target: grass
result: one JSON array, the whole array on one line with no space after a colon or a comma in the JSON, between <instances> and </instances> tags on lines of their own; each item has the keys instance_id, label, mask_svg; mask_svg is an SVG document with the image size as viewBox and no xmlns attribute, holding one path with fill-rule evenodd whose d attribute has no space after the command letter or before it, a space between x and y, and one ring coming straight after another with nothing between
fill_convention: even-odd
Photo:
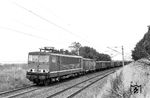
<instances>
[{"instance_id":1,"label":"grass","mask_svg":"<svg viewBox=\"0 0 150 98\"><path fill-rule=\"evenodd\" d=\"M25 69L27 65L25 64L8 64L6 65L0 65L0 91L4 91L14 89L20 87L22 87L33 84L28 80L26 78L26 69Z\"/></svg>"},{"instance_id":2,"label":"grass","mask_svg":"<svg viewBox=\"0 0 150 98\"><path fill-rule=\"evenodd\" d=\"M124 89L123 81L122 77L122 73L121 71L119 75L115 75L117 76L109 82L111 82L111 86L110 93L108 97L109 98L129 98L130 96L130 90L129 89L127 90Z\"/></svg>"},{"instance_id":3,"label":"grass","mask_svg":"<svg viewBox=\"0 0 150 98\"><path fill-rule=\"evenodd\" d=\"M127 90L124 89L123 81L122 77L123 79L122 74L122 72L117 72L119 73L116 73L110 76L108 80L107 81L107 82L102 91L102 92L101 96L100 94L98 98L130 98L130 91L129 93L130 90L129 89Z\"/></svg>"}]
</instances>

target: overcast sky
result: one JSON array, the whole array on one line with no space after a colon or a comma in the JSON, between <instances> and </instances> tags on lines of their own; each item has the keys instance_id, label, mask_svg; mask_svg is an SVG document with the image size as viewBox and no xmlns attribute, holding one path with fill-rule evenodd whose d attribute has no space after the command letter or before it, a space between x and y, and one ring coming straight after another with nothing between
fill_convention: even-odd
<instances>
[{"instance_id":1,"label":"overcast sky","mask_svg":"<svg viewBox=\"0 0 150 98\"><path fill-rule=\"evenodd\" d=\"M84 46L89 46L95 48L98 52L112 54L112 56L116 56L112 59L121 59L121 55L116 53L106 47L109 47L118 51L121 52L121 47L123 44L126 57L129 57L131 53L136 44L143 36L148 30L147 26L150 25L150 5L149 7L150 1L148 0L0 0L0 59L0 63L16 63L27 62L28 52L33 51L37 51L40 47L49 46L53 46L58 49L62 48L67 49L70 44L75 41L80 42ZM117 46L119 48L113 48Z\"/></svg>"}]
</instances>

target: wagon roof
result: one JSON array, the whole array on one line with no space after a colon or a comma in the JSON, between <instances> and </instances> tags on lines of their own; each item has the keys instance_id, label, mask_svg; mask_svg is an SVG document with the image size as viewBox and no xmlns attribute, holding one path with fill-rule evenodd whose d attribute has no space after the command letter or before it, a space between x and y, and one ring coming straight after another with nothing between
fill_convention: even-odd
<instances>
[{"instance_id":1,"label":"wagon roof","mask_svg":"<svg viewBox=\"0 0 150 98\"><path fill-rule=\"evenodd\" d=\"M113 62L111 61L95 61L98 62Z\"/></svg>"},{"instance_id":2,"label":"wagon roof","mask_svg":"<svg viewBox=\"0 0 150 98\"><path fill-rule=\"evenodd\" d=\"M82 56L70 55L60 54L47 52L29 52L29 55L54 55L58 56L71 57L78 58L82 58Z\"/></svg>"}]
</instances>

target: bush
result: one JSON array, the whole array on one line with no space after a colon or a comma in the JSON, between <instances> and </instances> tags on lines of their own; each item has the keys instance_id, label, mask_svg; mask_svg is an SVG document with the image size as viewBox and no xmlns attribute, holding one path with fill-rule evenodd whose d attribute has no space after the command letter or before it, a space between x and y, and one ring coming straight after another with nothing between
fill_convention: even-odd
<instances>
[{"instance_id":1,"label":"bush","mask_svg":"<svg viewBox=\"0 0 150 98\"><path fill-rule=\"evenodd\" d=\"M123 76L121 75L123 75L120 69L119 71L118 71L115 73L109 76L109 79L107 81L107 83L106 83L98 97L99 98L130 98L130 90L129 89L125 90L123 82L123 78L122 80Z\"/></svg>"}]
</instances>

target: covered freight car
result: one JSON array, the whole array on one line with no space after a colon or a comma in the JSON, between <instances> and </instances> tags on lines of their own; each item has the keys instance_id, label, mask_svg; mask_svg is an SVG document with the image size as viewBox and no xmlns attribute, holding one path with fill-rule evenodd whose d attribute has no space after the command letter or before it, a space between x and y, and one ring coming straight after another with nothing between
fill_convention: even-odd
<instances>
[{"instance_id":1,"label":"covered freight car","mask_svg":"<svg viewBox=\"0 0 150 98\"><path fill-rule=\"evenodd\" d=\"M94 59L90 59L84 58L82 59L83 63L82 62L83 66L83 70L86 74L86 72L91 72L95 71L96 67L95 69L96 63Z\"/></svg>"},{"instance_id":2,"label":"covered freight car","mask_svg":"<svg viewBox=\"0 0 150 98\"><path fill-rule=\"evenodd\" d=\"M111 65L111 61L96 61L96 67L95 67L97 71L104 69L110 68L110 67L114 65Z\"/></svg>"},{"instance_id":3,"label":"covered freight car","mask_svg":"<svg viewBox=\"0 0 150 98\"><path fill-rule=\"evenodd\" d=\"M73 75L81 73L83 69L81 63L82 56L76 56L66 55L58 54L47 52L30 52L28 58L28 64L29 70L26 75L27 78L31 81L32 81L37 84L48 84L52 81L59 80L61 78L67 77Z\"/></svg>"}]
</instances>

